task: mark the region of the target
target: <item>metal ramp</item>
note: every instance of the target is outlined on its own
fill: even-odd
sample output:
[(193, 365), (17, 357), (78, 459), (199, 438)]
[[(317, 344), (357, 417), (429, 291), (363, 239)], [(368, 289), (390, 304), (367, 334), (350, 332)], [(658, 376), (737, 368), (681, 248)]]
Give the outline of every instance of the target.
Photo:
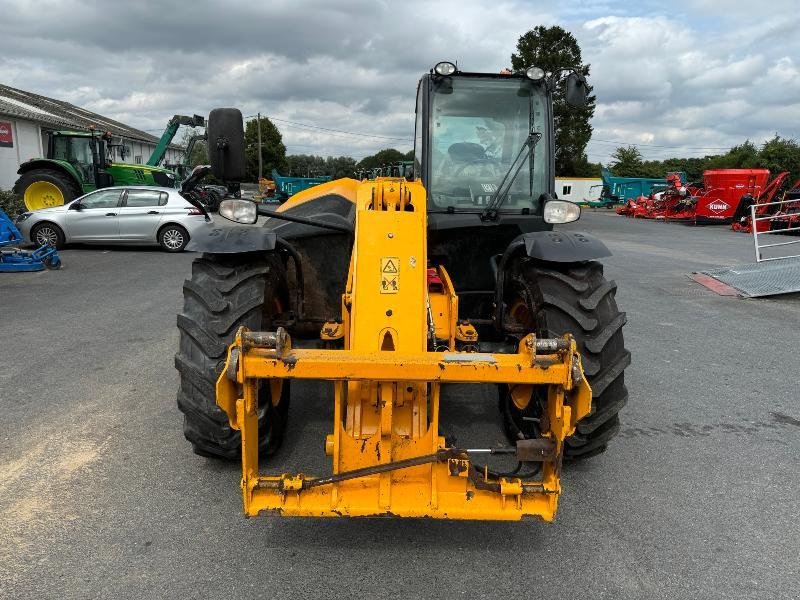
[(709, 270), (691, 274), (690, 278), (716, 292), (725, 295), (735, 295), (732, 293), (726, 293), (726, 288), (738, 295), (746, 297), (759, 297), (800, 292), (800, 257), (790, 257), (738, 266)]

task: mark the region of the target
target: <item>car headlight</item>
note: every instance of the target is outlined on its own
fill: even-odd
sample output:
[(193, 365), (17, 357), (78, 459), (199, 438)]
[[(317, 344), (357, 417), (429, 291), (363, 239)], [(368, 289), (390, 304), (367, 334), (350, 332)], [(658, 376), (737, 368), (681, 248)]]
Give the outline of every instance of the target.
[(571, 202), (559, 200), (551, 200), (545, 203), (544, 212), (544, 221), (551, 224), (561, 224), (575, 221), (580, 218), (580, 207), (576, 204)]
[(31, 217), (33, 213), (31, 212), (26, 212), (19, 214), (15, 222), (17, 223), (21, 223)]
[(239, 199), (227, 199), (220, 202), (218, 210), (219, 215), (229, 220), (240, 223), (249, 224), (255, 223), (257, 219), (257, 204), (249, 200)]

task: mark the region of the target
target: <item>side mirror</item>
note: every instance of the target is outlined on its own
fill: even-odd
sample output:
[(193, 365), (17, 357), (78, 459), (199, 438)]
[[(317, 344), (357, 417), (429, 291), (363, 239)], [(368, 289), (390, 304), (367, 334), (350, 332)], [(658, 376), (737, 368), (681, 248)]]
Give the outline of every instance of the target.
[(245, 178), (244, 127), (242, 114), (238, 109), (230, 108), (218, 108), (211, 111), (207, 126), (207, 134), (208, 154), (214, 176), (223, 181), (240, 181)]
[(588, 87), (584, 78), (576, 73), (572, 73), (565, 79), (566, 92), (565, 97), (568, 104), (576, 108), (582, 108), (587, 105)]

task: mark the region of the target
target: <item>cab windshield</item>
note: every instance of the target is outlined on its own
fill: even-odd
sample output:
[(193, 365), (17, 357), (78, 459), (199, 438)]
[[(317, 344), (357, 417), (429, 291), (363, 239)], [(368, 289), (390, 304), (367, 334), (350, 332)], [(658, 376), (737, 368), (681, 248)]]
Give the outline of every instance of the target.
[(83, 165), (91, 165), (93, 162), (90, 141), (89, 137), (54, 136), (54, 154), (53, 159), (60, 160)]
[[(545, 133), (545, 92), (531, 80), (493, 78), (453, 77), (434, 82), (432, 91), (430, 139), (431, 157), (431, 170), (428, 184), (431, 200), (436, 207), (470, 211), (483, 209), (517, 156), (531, 131)], [(535, 209), (535, 199), (546, 190), (547, 143), (537, 145), (533, 165), (526, 159), (501, 210), (519, 211), (524, 208)]]

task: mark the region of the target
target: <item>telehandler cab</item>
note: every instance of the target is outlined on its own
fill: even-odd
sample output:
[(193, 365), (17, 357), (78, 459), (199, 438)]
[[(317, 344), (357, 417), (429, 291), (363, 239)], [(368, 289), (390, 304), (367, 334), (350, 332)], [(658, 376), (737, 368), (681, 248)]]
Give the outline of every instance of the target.
[[(553, 230), (553, 224), (577, 220), (580, 208), (554, 197), (552, 96), (555, 85), (565, 85), (567, 101), (579, 107), (586, 102), (587, 84), (578, 72), (547, 74), (534, 67), (517, 74), (467, 73), (444, 61), (422, 77), (417, 91), (414, 170), (411, 178), (339, 179), (296, 194), (274, 211), (245, 200), (223, 200), (218, 214), (242, 225), (209, 225), (208, 235), (195, 235), (189, 247), (202, 252), (184, 286), (184, 307), (178, 318), (180, 346), (174, 362), (181, 375), (177, 403), (185, 415), (184, 432), (198, 454), (242, 460), (244, 512), (305, 516), (388, 516), (504, 520), (533, 516), (549, 521), (555, 517), (563, 461), (600, 454), (619, 428), (618, 413), (628, 398), (623, 373), (630, 360), (621, 332), (626, 316), (616, 308), (614, 283), (605, 279), (597, 259), (611, 254), (601, 242), (586, 233)], [(334, 418), (330, 435), (319, 445), (332, 460), (331, 474), (262, 474), (258, 460), (276, 452), (286, 431), (291, 380), (316, 379), (332, 381)], [(451, 443), (440, 433), (440, 387), (446, 383), (495, 384), (509, 445), (481, 449)], [(215, 109), (207, 122), (211, 168), (218, 178), (234, 182), (244, 176), (243, 121), (238, 109)], [(482, 464), (490, 455), (505, 454), (516, 468), (501, 472)]]

